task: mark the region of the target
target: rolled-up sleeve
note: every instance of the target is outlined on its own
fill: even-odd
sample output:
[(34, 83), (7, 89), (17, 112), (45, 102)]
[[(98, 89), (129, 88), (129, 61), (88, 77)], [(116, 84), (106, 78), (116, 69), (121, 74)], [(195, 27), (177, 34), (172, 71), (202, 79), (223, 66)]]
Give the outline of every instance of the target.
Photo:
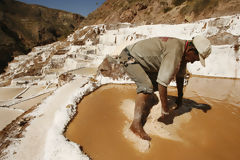
[(181, 59), (181, 56), (179, 54), (179, 50), (174, 50), (171, 52), (166, 54), (163, 59), (161, 63), (160, 68), (158, 73), (157, 82), (162, 85), (167, 87), (175, 75), (177, 71), (179, 68), (180, 63)]

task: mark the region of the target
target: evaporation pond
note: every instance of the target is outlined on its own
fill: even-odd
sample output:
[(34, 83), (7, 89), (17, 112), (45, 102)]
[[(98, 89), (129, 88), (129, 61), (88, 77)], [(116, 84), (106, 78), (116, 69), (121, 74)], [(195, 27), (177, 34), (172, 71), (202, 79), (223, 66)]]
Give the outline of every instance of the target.
[[(160, 121), (163, 130), (165, 126), (176, 130), (171, 134), (176, 134), (182, 140), (176, 140), (163, 137), (159, 134), (148, 133), (152, 138), (149, 149), (145, 152), (141, 152), (136, 149), (136, 145), (124, 135), (124, 127), (131, 122), (123, 112), (121, 108), (122, 104), (130, 105), (126, 107), (134, 108), (134, 100), (136, 96), (136, 89), (135, 85), (106, 85), (101, 87), (82, 99), (78, 106), (76, 117), (71, 122), (66, 130), (65, 135), (68, 139), (82, 146), (83, 152), (87, 154), (92, 160), (157, 160), (161, 159), (174, 160), (184, 160), (188, 159), (201, 160), (236, 160), (240, 158), (240, 106), (240, 80), (225, 79), (192, 77), (184, 90), (184, 98), (199, 103), (208, 104), (212, 108), (206, 112), (200, 109), (194, 108), (187, 112), (180, 115), (174, 119), (173, 123), (169, 124), (164, 124)], [(174, 96), (177, 93), (175, 88), (169, 88), (169, 94)], [(178, 121), (182, 121), (185, 117), (189, 118), (183, 123), (178, 123)], [(133, 113), (133, 109), (127, 111)], [(161, 133), (161, 127), (158, 132)]]

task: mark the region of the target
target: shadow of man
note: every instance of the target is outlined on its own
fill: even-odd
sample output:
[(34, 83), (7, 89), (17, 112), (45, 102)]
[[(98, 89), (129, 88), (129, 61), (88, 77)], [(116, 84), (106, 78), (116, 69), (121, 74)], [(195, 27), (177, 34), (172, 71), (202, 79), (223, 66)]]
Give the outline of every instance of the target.
[(175, 100), (178, 98), (175, 96), (168, 96), (168, 105), (171, 111), (169, 115), (164, 116), (164, 118), (160, 117), (158, 120), (158, 121), (163, 123), (167, 125), (172, 124), (175, 117), (179, 116), (185, 113), (189, 112), (194, 108), (202, 110), (204, 113), (208, 113), (206, 112), (211, 109), (211, 106), (207, 104), (201, 104), (189, 99), (183, 99), (181, 107), (175, 110), (173, 109), (175, 105), (176, 107)]

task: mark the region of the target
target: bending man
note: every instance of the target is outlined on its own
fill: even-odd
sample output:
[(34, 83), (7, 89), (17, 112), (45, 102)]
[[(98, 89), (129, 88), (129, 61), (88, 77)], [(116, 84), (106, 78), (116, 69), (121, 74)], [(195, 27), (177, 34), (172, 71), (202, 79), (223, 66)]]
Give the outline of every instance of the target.
[(162, 114), (161, 118), (164, 118), (164, 116), (169, 114), (169, 109), (167, 105), (167, 87), (173, 78), (176, 77), (177, 86), (178, 92), (178, 97), (176, 101), (178, 109), (182, 105), (183, 89), (184, 76), (186, 72), (186, 64), (189, 62), (193, 63), (200, 60), (201, 64), (205, 67), (205, 58), (207, 58), (211, 52), (211, 45), (209, 40), (202, 36), (197, 36), (191, 41), (183, 40), (175, 38), (165, 37), (157, 37), (144, 40), (138, 42), (132, 45), (128, 46), (121, 52), (120, 57), (120, 61), (123, 65), (125, 70), (131, 79), (136, 83), (137, 87), (137, 94), (135, 102), (134, 118), (130, 128), (135, 134), (146, 140), (151, 140), (150, 136), (144, 131), (143, 127), (153, 105), (157, 104), (159, 100), (153, 91), (159, 91), (161, 104), (162, 104)]

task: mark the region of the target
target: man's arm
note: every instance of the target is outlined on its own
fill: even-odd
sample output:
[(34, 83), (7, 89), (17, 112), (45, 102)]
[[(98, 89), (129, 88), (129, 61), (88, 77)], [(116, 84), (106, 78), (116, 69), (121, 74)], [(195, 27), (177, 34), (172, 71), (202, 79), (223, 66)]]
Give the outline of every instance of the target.
[(176, 101), (177, 107), (176, 109), (180, 107), (181, 107), (182, 104), (183, 90), (184, 77), (180, 77), (176, 76), (177, 87), (178, 93), (178, 97)]
[(167, 105), (167, 87), (164, 86), (160, 84), (158, 84), (158, 88), (161, 102), (162, 106), (162, 109), (165, 111), (162, 113), (169, 113), (169, 109)]
[(177, 107), (174, 109), (179, 109), (177, 108), (181, 107), (182, 103), (183, 92), (184, 80), (184, 76), (186, 73), (186, 64), (185, 60), (182, 59), (180, 66), (180, 68), (177, 74), (176, 75), (176, 79), (178, 94), (178, 98), (176, 100)]

